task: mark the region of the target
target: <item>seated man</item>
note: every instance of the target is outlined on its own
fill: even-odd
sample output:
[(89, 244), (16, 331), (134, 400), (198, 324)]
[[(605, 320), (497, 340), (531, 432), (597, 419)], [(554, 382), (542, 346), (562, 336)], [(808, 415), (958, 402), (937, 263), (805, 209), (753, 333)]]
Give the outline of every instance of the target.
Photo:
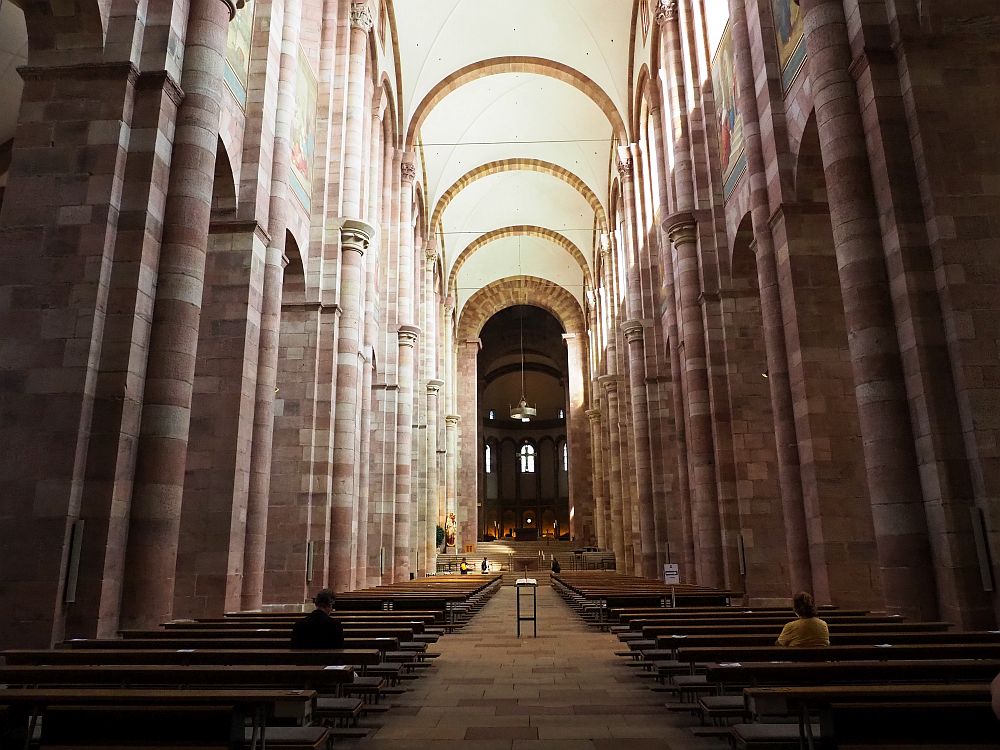
[(790, 622), (785, 625), (776, 642), (777, 646), (802, 647), (818, 647), (830, 645), (829, 631), (827, 623), (817, 617), (817, 609), (811, 595), (806, 592), (800, 592), (793, 597), (793, 609), (799, 619)]
[(344, 632), (340, 623), (330, 617), (334, 603), (334, 593), (328, 589), (323, 589), (314, 598), (315, 610), (294, 624), (290, 642), (290, 648), (297, 649), (339, 649), (344, 647)]

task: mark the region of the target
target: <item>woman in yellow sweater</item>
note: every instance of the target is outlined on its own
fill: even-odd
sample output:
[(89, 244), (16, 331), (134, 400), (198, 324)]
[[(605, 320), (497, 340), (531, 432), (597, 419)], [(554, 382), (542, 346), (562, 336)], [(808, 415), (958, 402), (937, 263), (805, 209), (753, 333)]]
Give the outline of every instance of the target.
[(777, 646), (800, 647), (809, 647), (830, 646), (828, 625), (825, 621), (817, 617), (817, 608), (811, 595), (806, 592), (800, 592), (793, 597), (793, 610), (799, 618), (786, 624), (776, 642)]

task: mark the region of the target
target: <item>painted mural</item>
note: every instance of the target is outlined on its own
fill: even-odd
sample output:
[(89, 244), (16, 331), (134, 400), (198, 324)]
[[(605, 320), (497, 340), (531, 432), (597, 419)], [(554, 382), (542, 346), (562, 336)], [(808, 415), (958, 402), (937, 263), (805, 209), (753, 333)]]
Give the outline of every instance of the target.
[(725, 194), (727, 198), (745, 166), (745, 159), (743, 153), (743, 121), (737, 106), (737, 86), (734, 66), (735, 62), (731, 28), (727, 25), (712, 63), (712, 74), (719, 145), (719, 157), (725, 184)]
[(291, 131), (291, 184), (293, 191), (304, 207), (308, 210), (311, 202), (312, 175), (316, 146), (316, 114), (318, 95), (317, 80), (311, 69), (305, 52), (299, 47), (295, 99), (296, 105)]
[(784, 90), (788, 89), (799, 71), (805, 58), (805, 46), (803, 36), (803, 16), (799, 5), (792, 0), (771, 0), (773, 14), (775, 25), (775, 34), (779, 55), (779, 62)]
[(229, 23), (226, 51), (226, 58), (225, 79), (228, 86), (242, 107), (246, 105), (250, 62), (251, 45), (254, 14), (254, 0), (247, 0), (245, 6), (236, 13), (236, 17)]

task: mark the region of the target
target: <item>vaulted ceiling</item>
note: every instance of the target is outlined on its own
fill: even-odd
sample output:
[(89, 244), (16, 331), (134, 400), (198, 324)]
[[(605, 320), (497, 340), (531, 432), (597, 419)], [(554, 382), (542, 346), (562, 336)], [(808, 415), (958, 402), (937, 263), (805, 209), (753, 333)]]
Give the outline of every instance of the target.
[(629, 54), (633, 3), (626, 0), (528, 0), (398, 0), (394, 3), (403, 87), (402, 103), (409, 141), (422, 161), (428, 210), (447, 264), (446, 276), (456, 285), (459, 309), (477, 289), (508, 276), (533, 276), (559, 284), (582, 303), (584, 280), (593, 271), (595, 239), (605, 224), (615, 136), (622, 137), (628, 110)]

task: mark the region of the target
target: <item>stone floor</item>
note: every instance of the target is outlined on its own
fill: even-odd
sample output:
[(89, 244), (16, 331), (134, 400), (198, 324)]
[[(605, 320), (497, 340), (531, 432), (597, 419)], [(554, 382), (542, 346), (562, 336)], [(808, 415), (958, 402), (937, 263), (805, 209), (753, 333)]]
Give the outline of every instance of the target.
[(421, 679), (409, 683), (410, 691), (393, 699), (391, 711), (371, 724), (379, 727), (367, 739), (344, 745), (361, 750), (419, 750), (459, 744), (486, 750), (606, 750), (621, 748), (628, 750), (721, 750), (727, 744), (693, 737), (687, 728), (694, 722), (688, 715), (668, 713), (663, 706), (670, 694), (654, 692), (613, 654), (620, 645), (615, 637), (587, 627), (550, 587), (538, 587), (538, 638), (531, 637), (531, 623), (524, 623), (520, 640), (515, 634), (515, 588), (505, 586), (462, 632), (444, 637), (432, 648), (442, 653)]

